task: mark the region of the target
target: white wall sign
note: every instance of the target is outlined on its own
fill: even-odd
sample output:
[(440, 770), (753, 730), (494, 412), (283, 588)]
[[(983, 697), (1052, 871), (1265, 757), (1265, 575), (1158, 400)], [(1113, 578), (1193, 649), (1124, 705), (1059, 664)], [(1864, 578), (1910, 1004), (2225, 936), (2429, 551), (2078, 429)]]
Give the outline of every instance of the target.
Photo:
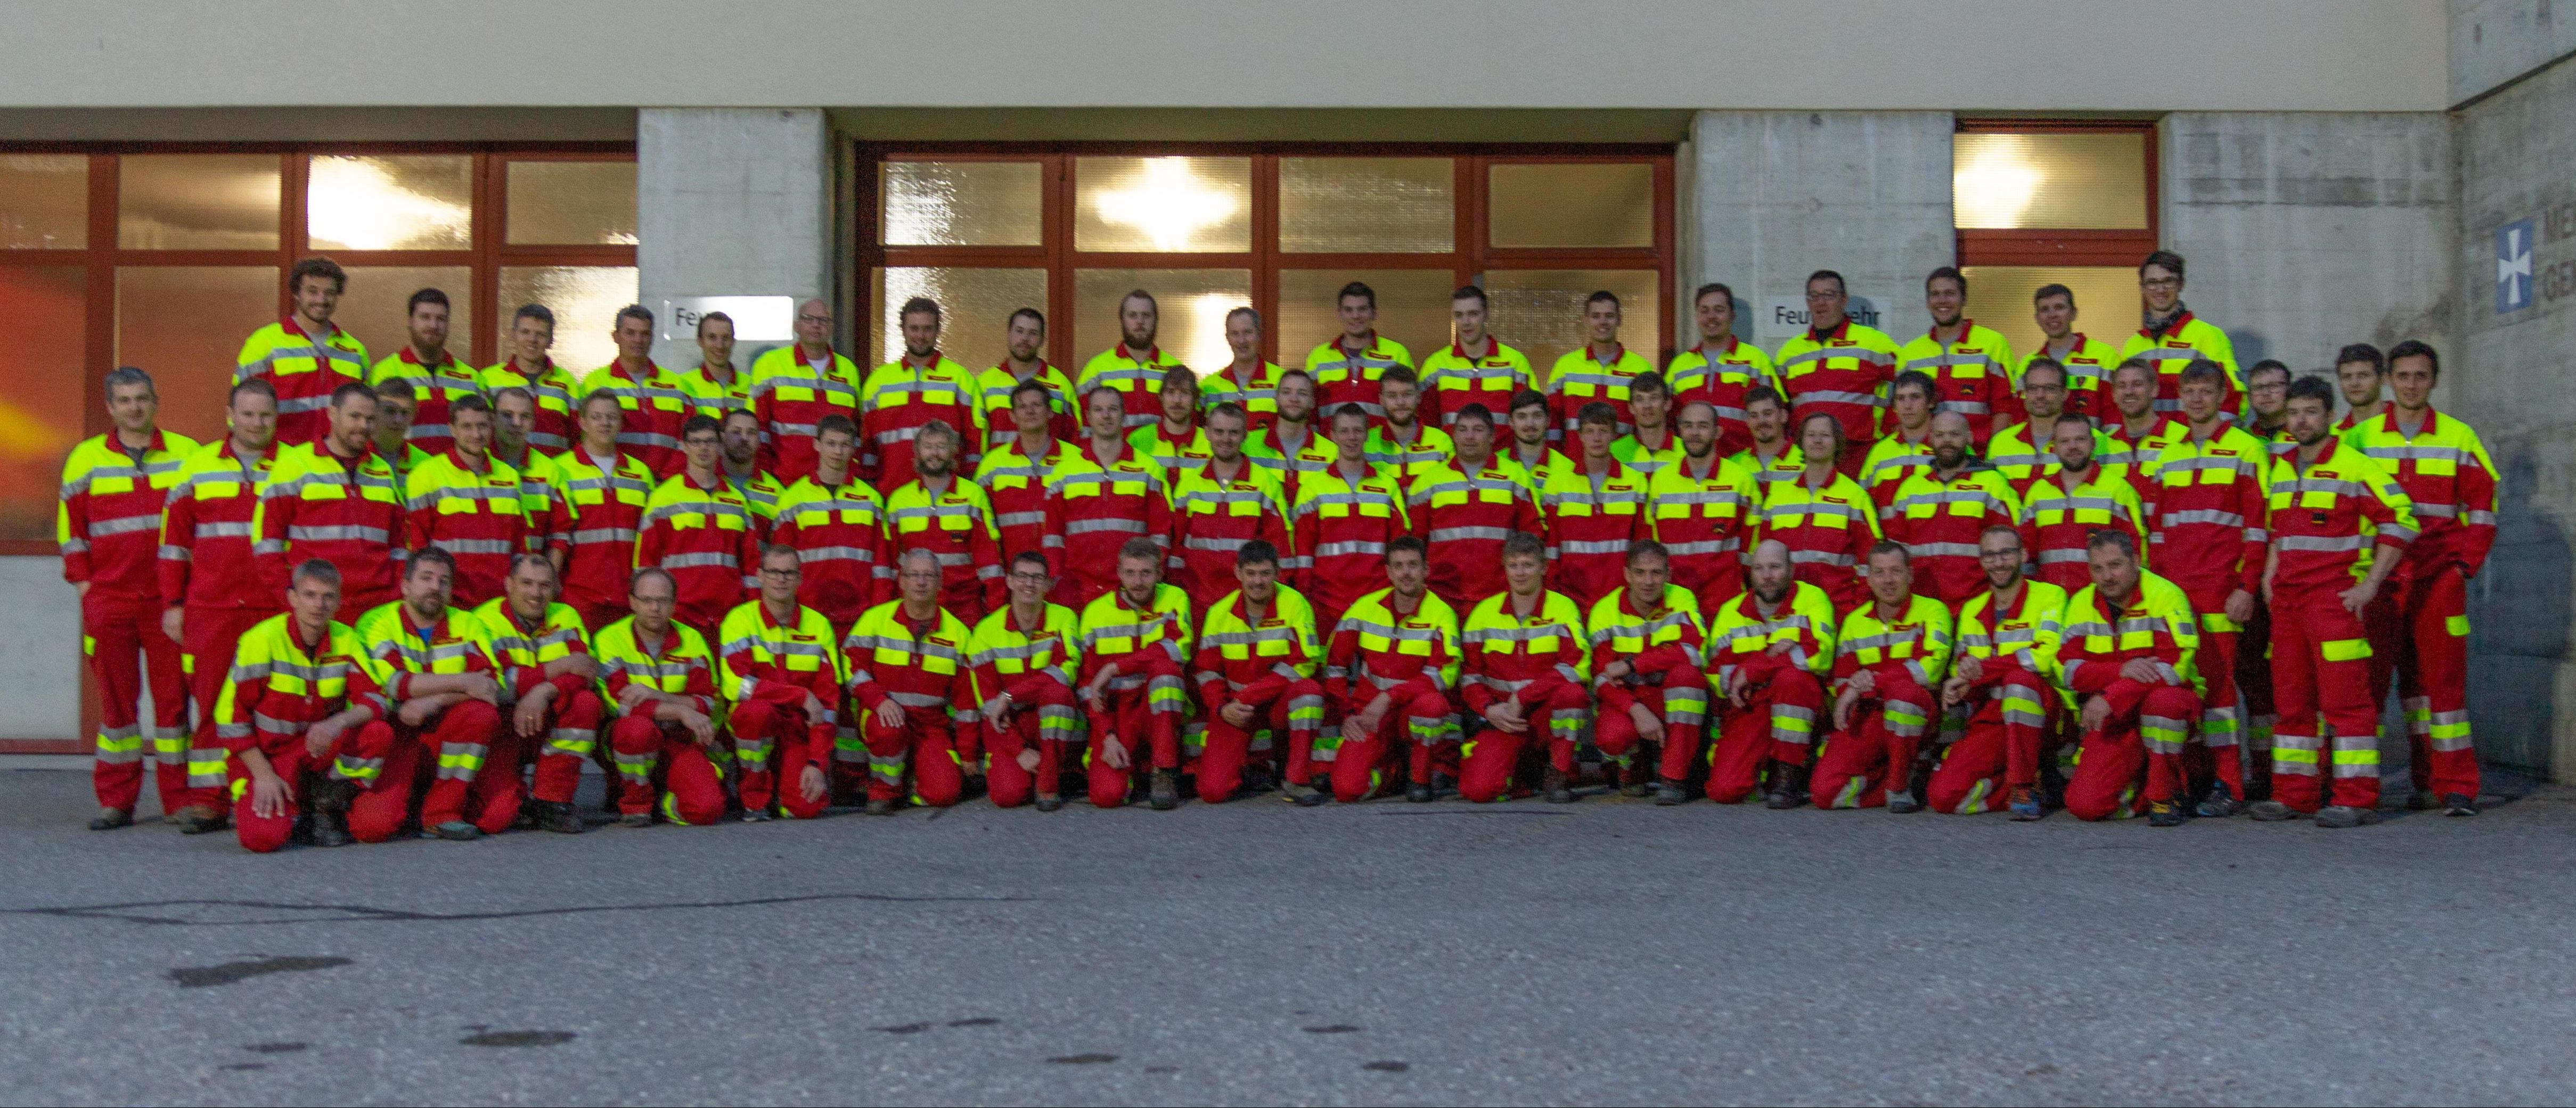
[[(1764, 301), (1757, 322), (1758, 337), (1776, 342), (1803, 335), (1809, 326), (1809, 317), (1803, 295), (1788, 297), (1774, 297)], [(1880, 310), (1872, 298), (1854, 295), (1847, 299), (1846, 314), (1855, 322), (1883, 331), (1888, 330)]]
[(665, 299), (661, 314), (661, 341), (693, 349), (700, 320), (710, 312), (723, 312), (733, 321), (737, 343), (781, 343), (792, 340), (795, 298), (787, 296), (696, 296)]

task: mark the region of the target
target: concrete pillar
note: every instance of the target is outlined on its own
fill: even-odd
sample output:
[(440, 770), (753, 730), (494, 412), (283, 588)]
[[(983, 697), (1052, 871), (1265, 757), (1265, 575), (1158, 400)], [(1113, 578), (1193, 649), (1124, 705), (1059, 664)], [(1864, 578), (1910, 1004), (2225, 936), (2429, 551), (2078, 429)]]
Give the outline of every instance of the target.
[[(2576, 395), (2565, 386), (2576, 351), (2576, 196), (2568, 189), (2566, 167), (2576, 161), (2576, 63), (2561, 63), (2527, 75), (2514, 70), (2493, 78), (2505, 86), (2458, 113), (2457, 349), (2446, 349), (2445, 375), (2457, 411), (2479, 430), (2500, 472), (2499, 535), (2486, 571), (2470, 585), (2470, 709), (2480, 752), (2491, 759), (2547, 771), (2558, 780), (2576, 780), (2576, 665), (2570, 665), (2570, 630), (2576, 619), (2576, 421)], [(2485, 41), (2498, 46), (2498, 26), (2489, 25)]]
[(2356, 341), (2388, 346), (2411, 337), (2447, 349), (2451, 320), (2452, 175), (2450, 129), (2444, 113), (2178, 113), (2165, 117), (2159, 132), (2160, 240), (2190, 262), (2185, 300), (2196, 312), (2229, 332), (2241, 364), (2276, 356), (2298, 372), (2329, 368), (2337, 348)]
[[(1875, 325), (1900, 333), (1923, 323), (1920, 288), (1925, 273), (1955, 261), (1955, 233), (1951, 206), (1953, 114), (1943, 111), (1708, 111), (1697, 114), (1692, 129), (1688, 231), (1682, 277), (1686, 288), (1708, 281), (1728, 282), (1752, 318), (1739, 321), (1738, 334), (1770, 346), (1797, 333), (1799, 323), (1781, 317), (1784, 308), (1803, 312), (1803, 282), (1811, 271), (1828, 268), (1842, 273), (1855, 300), (1867, 298), (1888, 315)], [(1697, 341), (1686, 311), (1677, 330), (1680, 348)]]
[[(658, 312), (670, 298), (721, 295), (833, 296), (832, 229), (833, 166), (827, 121), (820, 109), (703, 109), (643, 108), (637, 117), (639, 260), (642, 303)], [(666, 334), (655, 350), (656, 360), (682, 367), (698, 364), (694, 345)]]

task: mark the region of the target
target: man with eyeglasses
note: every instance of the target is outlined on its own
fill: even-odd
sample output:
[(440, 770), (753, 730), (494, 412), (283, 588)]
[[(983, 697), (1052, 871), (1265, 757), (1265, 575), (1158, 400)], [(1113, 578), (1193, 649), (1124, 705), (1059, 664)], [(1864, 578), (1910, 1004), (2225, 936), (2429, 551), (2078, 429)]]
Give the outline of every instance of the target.
[(2286, 364), (2276, 359), (2266, 359), (2256, 363), (2247, 373), (2247, 406), (2251, 417), (2245, 429), (2268, 444), (2275, 454), (2295, 446), (2287, 430), (2287, 395), (2293, 374)]
[(1776, 356), (1777, 370), (1796, 419), (1815, 412), (1835, 417), (1845, 443), (1836, 466), (1846, 476), (1858, 476), (1878, 438), (1880, 419), (1900, 359), (1898, 345), (1882, 332), (1847, 318), (1848, 290), (1840, 273), (1821, 269), (1810, 276), (1804, 289), (1811, 326), (1782, 346)]
[(661, 568), (672, 575), (678, 595), (678, 619), (715, 643), (724, 641), (714, 633), (726, 614), (741, 604), (746, 593), (757, 587), (758, 543), (751, 507), (719, 472), (720, 443), (717, 420), (703, 415), (692, 416), (681, 433), (685, 471), (662, 482), (647, 500), (639, 523), (634, 565)]
[[(2008, 482), (2017, 496), (2026, 496), (2033, 484), (2055, 477), (2056, 460), (2051, 452), (2059, 423), (2070, 421), (2092, 426), (2081, 414), (2070, 409), (2071, 371), (2046, 355), (2036, 355), (2024, 363), (2021, 380), (2022, 398), (2028, 418), (1999, 431), (1988, 445), (1987, 460)], [(2119, 449), (2106, 433), (2094, 429), (2094, 456), (2106, 456)]]
[(834, 764), (838, 713), (843, 696), (843, 656), (825, 616), (796, 602), (801, 582), (801, 561), (793, 548), (772, 544), (759, 557), (756, 596), (728, 612), (721, 623), (718, 690), (732, 705), (726, 724), (734, 739), (744, 822), (766, 821), (779, 811), (796, 820), (818, 818), (831, 798), (830, 767)]
[(2120, 360), (2144, 359), (2156, 372), (2155, 410), (2166, 413), (2180, 411), (2179, 376), (2192, 361), (2205, 359), (2219, 364), (2230, 385), (2221, 407), (2232, 412), (2237, 407), (2242, 387), (2231, 341), (2222, 329), (2196, 317), (2183, 302), (2185, 259), (2177, 253), (2160, 249), (2148, 255), (2138, 268), (2143, 308), (2143, 325), (2122, 345)]
[(967, 648), (988, 761), (989, 794), (996, 807), (1008, 808), (1031, 802), (1043, 813), (1060, 809), (1063, 768), (1082, 739), (1084, 720), (1071, 686), (1080, 663), (1078, 613), (1046, 599), (1053, 582), (1045, 557), (1034, 549), (1023, 549), (1012, 557), (1004, 583), (1010, 600), (973, 627)]
[(794, 325), (794, 343), (764, 352), (753, 363), (750, 389), (752, 406), (761, 426), (763, 468), (782, 481), (795, 481), (810, 473), (816, 462), (813, 440), (821, 416), (836, 413), (858, 419), (860, 372), (851, 359), (834, 351), (832, 344), (834, 318), (828, 302), (811, 298), (800, 304)]
[(1967, 712), (1966, 732), (1944, 752), (1928, 784), (1927, 799), (1932, 810), (1947, 814), (1975, 814), (1991, 810), (1999, 790), (2014, 821), (2036, 820), (2045, 813), (2038, 789), (2040, 758), (2058, 699), (2052, 684), (2067, 593), (2053, 584), (2024, 578), (2025, 551), (2019, 533), (2008, 523), (1985, 527), (1976, 544), (1985, 588), (1967, 601), (1960, 611), (1956, 649), (1949, 676), (1938, 690), (1944, 707)]

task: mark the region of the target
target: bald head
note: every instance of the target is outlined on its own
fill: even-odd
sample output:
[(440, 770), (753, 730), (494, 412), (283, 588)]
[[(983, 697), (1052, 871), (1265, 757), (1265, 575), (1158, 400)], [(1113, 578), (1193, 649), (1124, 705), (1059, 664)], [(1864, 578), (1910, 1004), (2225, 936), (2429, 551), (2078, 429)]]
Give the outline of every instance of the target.
[(1936, 468), (1946, 471), (1958, 469), (1966, 463), (1972, 440), (1969, 422), (1964, 414), (1954, 411), (1944, 410), (1934, 414), (1930, 421), (1928, 436)]
[(1789, 594), (1793, 581), (1789, 548), (1777, 539), (1766, 539), (1756, 545), (1747, 558), (1752, 587), (1758, 599), (1765, 604), (1775, 604)]
[(809, 349), (828, 348), (834, 329), (834, 320), (831, 306), (823, 299), (813, 298), (800, 303), (793, 327), (800, 343)]

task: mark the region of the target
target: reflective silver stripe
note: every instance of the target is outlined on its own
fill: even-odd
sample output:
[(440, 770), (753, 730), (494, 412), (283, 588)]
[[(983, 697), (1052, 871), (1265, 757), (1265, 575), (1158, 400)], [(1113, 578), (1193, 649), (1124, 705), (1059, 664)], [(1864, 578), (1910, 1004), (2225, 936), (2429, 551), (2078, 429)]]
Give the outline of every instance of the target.
[(720, 552), (703, 552), (699, 553), (677, 553), (666, 555), (660, 563), (664, 569), (706, 567), (739, 568), (739, 562), (735, 554)]
[(584, 545), (610, 543), (631, 544), (637, 540), (637, 531), (629, 528), (589, 528), (571, 531), (570, 542), (574, 545)]
[(2199, 524), (2216, 525), (2238, 529), (2243, 528), (2245, 522), (2242, 513), (2205, 509), (2168, 512), (2161, 516), (2159, 525), (2164, 527)]
[(1373, 541), (1351, 541), (1320, 544), (1312, 553), (1317, 557), (1333, 557), (1359, 555), (1383, 555), (1386, 548), (1386, 543)]
[(1793, 404), (1820, 403), (1835, 403), (1875, 407), (1882, 403), (1874, 393), (1853, 392), (1838, 390), (1809, 390), (1796, 393), (1792, 398)]
[(874, 562), (874, 552), (864, 548), (835, 545), (799, 549), (800, 558), (807, 563), (848, 560)]
[(2081, 549), (2069, 550), (2044, 550), (2038, 553), (2036, 560), (2037, 564), (2044, 565), (2072, 563), (2081, 563), (2087, 561), (2087, 553)]
[(389, 543), (389, 533), (383, 528), (350, 525), (346, 526), (289, 526), (286, 536), (287, 542), (364, 541), (383, 544)]
[(2354, 552), (2362, 550), (2372, 543), (2368, 537), (2357, 535), (2337, 537), (2285, 535), (2278, 540), (2282, 551), (2321, 552)]
[(2456, 504), (2440, 504), (2417, 502), (2412, 505), (2412, 511), (2418, 518), (2456, 518), (2460, 510)]
[(515, 553), (521, 549), (521, 544), (503, 540), (459, 539), (439, 539), (433, 544), (453, 554), (481, 554), (498, 555)]
[(1626, 552), (1630, 544), (1627, 539), (1601, 541), (1563, 541), (1558, 544), (1558, 550), (1568, 554), (1593, 555), (1620, 554)]
[(1427, 541), (1433, 544), (1452, 541), (1503, 541), (1508, 539), (1513, 532), (1509, 528), (1495, 527), (1450, 527), (1433, 529), (1428, 532)]
[(1979, 547), (1973, 543), (1931, 542), (1925, 543), (1906, 544), (1910, 557), (1979, 557)]
[(995, 518), (996, 525), (1005, 528), (1043, 525), (1046, 515), (1043, 511), (999, 513)]
[(160, 518), (157, 514), (92, 521), (87, 529), (92, 538), (112, 535), (155, 530), (160, 527)]
[(194, 536), (199, 539), (212, 538), (247, 538), (253, 536), (252, 523), (246, 521), (241, 522), (208, 522), (197, 524)]
[(1856, 565), (1855, 557), (1847, 553), (1831, 553), (1819, 551), (1792, 551), (1790, 557), (1793, 564), (1823, 564), (1847, 568)]
[(1062, 531), (1068, 536), (1101, 532), (1145, 533), (1148, 529), (1146, 521), (1114, 518), (1077, 520), (1067, 521)]

